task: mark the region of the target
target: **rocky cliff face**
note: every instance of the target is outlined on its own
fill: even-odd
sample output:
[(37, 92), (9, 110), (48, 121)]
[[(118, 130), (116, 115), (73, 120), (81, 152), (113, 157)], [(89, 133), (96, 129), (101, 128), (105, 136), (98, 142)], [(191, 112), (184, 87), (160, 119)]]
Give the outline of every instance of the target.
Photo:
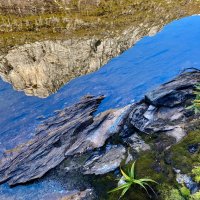
[(120, 36), (112, 38), (97, 39), (93, 38), (87, 39), (75, 39), (60, 41), (49, 41), (37, 42), (30, 44), (26, 44), (22, 46), (14, 48), (5, 55), (0, 57), (0, 74), (3, 79), (8, 82), (11, 83), (16, 90), (24, 91), (28, 95), (33, 95), (41, 97), (46, 97), (60, 88), (64, 84), (74, 78), (95, 71), (108, 62), (112, 58), (120, 54), (124, 51), (129, 48), (145, 35), (153, 35), (161, 28), (157, 26), (153, 27), (145, 28), (146, 27), (143, 23), (140, 27), (132, 28), (123, 32)]

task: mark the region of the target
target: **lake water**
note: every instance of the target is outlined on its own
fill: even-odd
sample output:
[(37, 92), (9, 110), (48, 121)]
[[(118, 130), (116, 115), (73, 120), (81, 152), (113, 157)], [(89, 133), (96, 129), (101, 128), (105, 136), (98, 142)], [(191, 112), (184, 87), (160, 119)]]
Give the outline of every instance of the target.
[[(102, 94), (107, 96), (97, 112), (100, 112), (110, 108), (120, 107), (142, 98), (146, 92), (169, 80), (181, 72), (183, 69), (193, 67), (200, 68), (200, 16), (191, 16), (173, 22), (169, 24), (161, 31), (152, 37), (145, 37), (133, 47), (111, 61), (96, 72), (88, 75), (77, 78), (61, 88), (57, 93), (52, 95), (45, 99), (41, 99), (36, 97), (28, 97), (22, 92), (14, 91), (10, 85), (0, 80), (0, 155), (5, 150), (13, 147), (20, 142), (30, 139), (34, 134), (34, 129), (46, 118), (54, 114), (55, 111), (62, 109), (66, 106), (76, 102), (83, 96), (87, 94), (97, 95)], [(15, 199), (14, 196), (18, 196), (17, 200), (19, 199), (26, 200), (32, 199), (33, 200), (40, 199), (42, 194), (58, 191), (62, 192), (63, 188), (60, 183), (54, 180), (43, 180), (28, 186), (19, 186), (11, 189), (5, 184), (0, 186), (0, 199)]]

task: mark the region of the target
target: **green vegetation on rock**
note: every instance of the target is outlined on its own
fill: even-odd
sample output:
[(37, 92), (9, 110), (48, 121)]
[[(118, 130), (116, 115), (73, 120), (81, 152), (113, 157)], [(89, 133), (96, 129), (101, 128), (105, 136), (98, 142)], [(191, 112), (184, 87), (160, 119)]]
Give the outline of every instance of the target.
[(180, 189), (181, 194), (184, 198), (188, 198), (190, 195), (190, 190), (184, 186), (183, 185)]
[(200, 192), (198, 192), (194, 194), (189, 197), (189, 200), (199, 200), (200, 198)]
[[(199, 182), (200, 168), (199, 166), (200, 162), (200, 157), (199, 150), (193, 153), (189, 152), (189, 147), (196, 144), (200, 143), (200, 136), (199, 121), (196, 121), (195, 124), (191, 123), (192, 131), (191, 128), (188, 128), (188, 134), (183, 140), (178, 143), (173, 145), (169, 148), (164, 149), (158, 153), (158, 151), (155, 146), (151, 145), (153, 150), (141, 153), (137, 161), (137, 175), (140, 177), (146, 177), (150, 176), (154, 180), (161, 184), (156, 186), (156, 193), (158, 193), (160, 199), (165, 200), (194, 200), (199, 199), (199, 193), (191, 194), (188, 188), (186, 188), (184, 184), (182, 185), (178, 184), (176, 180), (176, 174), (173, 168), (180, 169), (182, 174), (187, 174), (192, 177), (194, 181)], [(165, 136), (158, 136), (156, 137), (152, 136), (151, 139), (147, 139), (150, 144), (154, 144), (156, 140), (159, 141), (166, 142), (166, 146), (170, 141), (165, 141)]]
[(176, 168), (181, 170), (183, 174), (184, 173), (187, 174), (187, 173), (191, 173), (191, 172), (194, 167), (199, 165), (200, 161), (200, 155), (198, 151), (194, 153), (191, 154), (188, 149), (190, 145), (198, 144), (200, 140), (200, 130), (196, 130), (192, 131), (179, 143), (171, 148), (169, 155), (171, 157), (172, 161), (172, 165)]
[[(198, 183), (200, 183), (200, 167), (194, 167), (196, 168), (192, 169), (192, 173), (194, 176), (195, 181)], [(200, 165), (200, 162), (199, 163)]]
[(188, 107), (186, 108), (189, 109), (194, 110), (195, 114), (199, 113), (200, 111), (200, 84), (199, 84), (195, 86), (195, 90), (194, 94), (196, 95), (195, 99), (192, 101), (192, 105), (191, 105)]
[(154, 191), (150, 185), (148, 184), (153, 183), (158, 183), (153, 180), (148, 178), (142, 178), (138, 179), (136, 178), (135, 169), (135, 162), (134, 162), (131, 167), (128, 171), (128, 173), (126, 173), (121, 169), (120, 169), (122, 176), (122, 177), (119, 181), (123, 182), (116, 188), (110, 191), (109, 193), (116, 192), (122, 190), (120, 197), (121, 198), (125, 195), (128, 190), (131, 189), (132, 186), (137, 185), (139, 186), (146, 191), (149, 196), (149, 194), (147, 188), (150, 188), (154, 193)]
[(179, 190), (174, 187), (171, 186), (167, 184), (162, 184), (159, 189), (160, 193), (160, 198), (163, 200), (184, 200), (184, 198), (181, 194)]

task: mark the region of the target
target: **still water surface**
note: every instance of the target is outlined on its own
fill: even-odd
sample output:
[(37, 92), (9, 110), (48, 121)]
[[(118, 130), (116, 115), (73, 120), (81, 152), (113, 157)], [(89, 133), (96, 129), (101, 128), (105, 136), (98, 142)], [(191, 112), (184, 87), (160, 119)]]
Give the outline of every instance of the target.
[[(4, 150), (14, 147), (19, 141), (25, 141), (32, 137), (36, 127), (44, 119), (52, 115), (56, 110), (60, 110), (66, 106), (76, 102), (83, 96), (87, 94), (97, 95), (102, 94), (107, 96), (101, 105), (98, 112), (111, 108), (121, 107), (134, 101), (141, 99), (146, 92), (169, 80), (181, 72), (183, 69), (193, 67), (200, 68), (200, 16), (192, 16), (175, 21), (166, 26), (161, 32), (152, 37), (145, 37), (140, 41), (136, 45), (119, 56), (113, 59), (106, 65), (96, 72), (88, 75), (77, 78), (61, 88), (57, 93), (52, 95), (45, 99), (41, 99), (36, 97), (28, 97), (22, 92), (14, 91), (10, 85), (0, 80), (0, 155)], [(28, 186), (18, 186), (13, 189), (9, 189), (6, 184), (0, 186), (0, 197), (11, 199), (11, 197), (18, 196), (17, 200), (40, 199), (42, 194), (57, 191), (62, 191), (63, 187), (55, 180), (44, 180)]]

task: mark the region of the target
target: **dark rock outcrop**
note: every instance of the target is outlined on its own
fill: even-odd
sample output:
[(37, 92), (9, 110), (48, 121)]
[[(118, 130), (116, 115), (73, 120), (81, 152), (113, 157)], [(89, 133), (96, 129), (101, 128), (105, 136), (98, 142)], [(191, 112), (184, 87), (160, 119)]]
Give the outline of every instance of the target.
[(191, 73), (186, 73), (181, 75), (173, 80), (169, 82), (164, 84), (158, 88), (146, 94), (145, 99), (146, 97), (146, 101), (153, 105), (157, 107), (161, 107), (161, 106), (165, 107), (169, 107), (171, 108), (179, 105), (183, 105), (184, 102), (192, 96), (194, 96), (193, 93), (194, 85), (198, 83), (200, 79), (199, 76), (199, 72), (189, 72)]
[(182, 74), (173, 80), (169, 82), (164, 84), (156, 89), (148, 93), (142, 101), (135, 105), (134, 105), (132, 110), (129, 116), (129, 122), (128, 127), (132, 126), (138, 131), (148, 134), (159, 133), (163, 132), (168, 135), (174, 137), (176, 141), (180, 141), (184, 137), (186, 133), (184, 128), (189, 116), (188, 112), (185, 108), (187, 103), (187, 101), (191, 100), (194, 96), (193, 92), (195, 84), (200, 83), (200, 72), (190, 72)]

